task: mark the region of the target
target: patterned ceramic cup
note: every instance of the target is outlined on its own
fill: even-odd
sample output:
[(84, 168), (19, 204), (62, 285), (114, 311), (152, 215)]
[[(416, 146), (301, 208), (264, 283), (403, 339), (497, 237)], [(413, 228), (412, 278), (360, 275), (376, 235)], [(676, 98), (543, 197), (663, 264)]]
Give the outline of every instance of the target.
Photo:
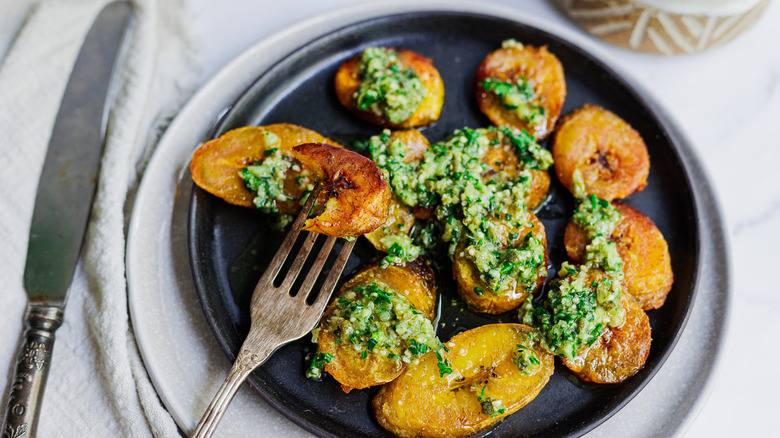
[(730, 41), (754, 23), (768, 4), (770, 0), (554, 0), (569, 17), (589, 33), (615, 45), (633, 50), (668, 55), (698, 52)]

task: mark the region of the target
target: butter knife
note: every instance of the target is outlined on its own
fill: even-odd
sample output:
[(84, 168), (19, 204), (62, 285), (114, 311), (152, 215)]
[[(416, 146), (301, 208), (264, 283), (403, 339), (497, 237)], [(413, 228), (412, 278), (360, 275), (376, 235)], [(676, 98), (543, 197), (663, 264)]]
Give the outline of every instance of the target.
[(52, 132), (37, 191), (30, 233), (23, 283), (29, 299), (25, 313), (25, 326), (10, 387), (2, 433), (4, 438), (34, 437), (50, 363), (55, 332), (62, 322), (68, 292), (80, 253), (94, 197), (102, 152), (108, 88), (117, 52), (132, 11), (129, 2), (113, 2), (104, 7), (97, 16), (84, 41), (67, 84)]

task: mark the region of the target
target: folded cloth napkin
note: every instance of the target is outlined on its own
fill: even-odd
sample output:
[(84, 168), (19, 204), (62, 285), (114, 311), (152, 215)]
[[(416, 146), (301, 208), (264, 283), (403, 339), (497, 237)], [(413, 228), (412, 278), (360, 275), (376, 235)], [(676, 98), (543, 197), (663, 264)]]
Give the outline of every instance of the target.
[[(98, 188), (80, 264), (73, 281), (62, 327), (58, 331), (38, 429), (40, 437), (91, 437), (180, 436), (176, 426), (155, 393), (141, 361), (129, 322), (125, 278), (125, 235), (134, 188), (162, 130), (201, 80), (194, 39), (186, 24), (193, 18), (184, 0), (134, 0), (135, 16), (122, 48), (123, 54), (112, 84), (112, 101)], [(31, 218), (39, 176), (59, 104), (81, 43), (98, 12), (108, 0), (54, 0), (31, 3), (28, 16), (13, 37), (4, 36), (9, 43), (0, 64), (0, 130), (3, 140), (0, 149), (0, 302), (0, 368), (11, 373), (18, 343), (26, 299), (22, 281)], [(7, 384), (3, 393), (3, 408), (8, 396)], [(5, 15), (7, 5), (0, 5), (0, 15)]]

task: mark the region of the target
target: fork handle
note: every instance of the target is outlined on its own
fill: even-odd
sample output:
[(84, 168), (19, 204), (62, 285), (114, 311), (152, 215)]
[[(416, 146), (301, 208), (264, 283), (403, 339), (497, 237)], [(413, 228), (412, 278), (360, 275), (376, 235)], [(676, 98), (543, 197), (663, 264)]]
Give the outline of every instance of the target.
[(252, 371), (265, 362), (275, 349), (267, 349), (251, 351), (243, 346), (242, 347), (228, 375), (209, 405), (191, 437), (194, 438), (206, 438), (211, 437), (237, 391)]

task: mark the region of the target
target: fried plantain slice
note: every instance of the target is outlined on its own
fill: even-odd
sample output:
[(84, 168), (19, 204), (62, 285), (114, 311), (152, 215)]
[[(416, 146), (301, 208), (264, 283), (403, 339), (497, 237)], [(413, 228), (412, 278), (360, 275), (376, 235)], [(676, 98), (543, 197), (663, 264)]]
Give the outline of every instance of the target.
[[(382, 344), (375, 345), (370, 351), (366, 351), (370, 345), (363, 345), (360, 337), (350, 337), (344, 331), (344, 322), (334, 317), (363, 296), (369, 289), (360, 289), (360, 286), (367, 287), (373, 284), (381, 284), (386, 290), (403, 297), (399, 302), (405, 301), (431, 322), (434, 317), (436, 298), (436, 286), (433, 271), (425, 260), (419, 258), (414, 261), (401, 265), (390, 265), (383, 268), (376, 264), (362, 270), (343, 285), (323, 316), (319, 328), (317, 339), (320, 354), (330, 355), (330, 362), (324, 365), (324, 369), (340, 383), (344, 392), (383, 384), (396, 378), (406, 367), (404, 345), (399, 345), (397, 349), (385, 349)], [(408, 343), (408, 340), (398, 339), (400, 343)], [(395, 350), (397, 358), (390, 356)], [(410, 354), (407, 360), (415, 356)], [(372, 306), (373, 310), (379, 306)]]
[(599, 339), (572, 359), (562, 358), (562, 362), (582, 380), (597, 383), (619, 383), (626, 380), (638, 372), (644, 365), (649, 354), (651, 342), (651, 329), (647, 315), (630, 295), (623, 293), (620, 300), (622, 306), (625, 310), (625, 320), (623, 324), (615, 328), (607, 328)]
[[(322, 143), (308, 143), (293, 147), (292, 154), (301, 164), (310, 170), (321, 186), (318, 204), (322, 211), (314, 217), (307, 220), (303, 228), (305, 230), (340, 237), (356, 236), (373, 231), (387, 221), (390, 201), (392, 195), (389, 185), (374, 162), (357, 153)], [(324, 206), (321, 200), (325, 196)]]
[[(521, 165), (516, 146), (513, 146), (509, 136), (498, 130), (489, 130), (486, 135), (491, 144), (486, 150), (485, 154), (481, 157), (481, 161), (487, 165), (486, 173), (482, 176), (488, 177), (504, 171), (510, 178), (515, 176), (525, 167)], [(533, 210), (546, 199), (550, 185), (550, 177), (547, 170), (529, 168), (528, 171), (530, 175), (527, 191), (525, 197), (525, 204), (527, 208)]]
[[(373, 232), (364, 235), (374, 247), (380, 251), (387, 252), (398, 239), (393, 236), (409, 235), (415, 220), (415, 215), (413, 209), (402, 202), (394, 195), (391, 200), (388, 221)], [(429, 141), (417, 129), (392, 131), (387, 138), (387, 143), (399, 143), (405, 152), (404, 163), (411, 163), (422, 159), (425, 151), (430, 145)], [(398, 176), (390, 172), (390, 179)], [(382, 141), (381, 135), (377, 140)], [(372, 156), (375, 160), (379, 158)], [(388, 135), (386, 131), (383, 135)]]
[[(248, 189), (239, 174), (244, 168), (262, 162), (275, 150), (279, 151), (283, 159), (292, 161), (291, 150), (296, 145), (313, 142), (330, 144), (341, 147), (336, 143), (311, 130), (291, 124), (273, 124), (259, 127), (244, 127), (233, 130), (203, 144), (194, 152), (190, 166), (193, 179), (198, 186), (232, 204), (247, 207), (253, 207), (253, 201), (257, 195)], [(292, 199), (285, 201), (272, 200), (272, 207), (280, 213), (295, 215), (300, 209), (299, 199), (304, 193), (304, 188), (311, 183), (309, 176), (301, 175), (301, 171), (290, 170), (285, 173), (282, 186)]]
[[(512, 278), (503, 284), (499, 290), (493, 291), (481, 278), (481, 273), (475, 263), (467, 258), (464, 253), (465, 245), (461, 242), (455, 252), (452, 269), (458, 292), (469, 308), (477, 312), (492, 314), (499, 314), (516, 308), (531, 294), (539, 291), (547, 275), (546, 269), (538, 270), (532, 281), (523, 281), (519, 278)], [(511, 242), (512, 247), (522, 247), (529, 233), (533, 234), (539, 241), (544, 250), (544, 259), (540, 266), (546, 267), (548, 262), (547, 243), (544, 227), (534, 213), (529, 210), (530, 220), (526, 226), (518, 229), (511, 229), (508, 225), (503, 228), (504, 234), (497, 239), (508, 247), (510, 233), (515, 237)]]
[(375, 230), (364, 235), (371, 244), (378, 250), (383, 252), (387, 252), (395, 241), (395, 236), (408, 236), (414, 224), (415, 217), (411, 208), (401, 203), (393, 196), (390, 201), (388, 218), (386, 222)]
[(552, 151), (556, 173), (563, 185), (571, 191), (574, 173), (579, 170), (582, 176), (585, 192), (609, 201), (621, 199), (644, 189), (649, 171), (649, 157), (646, 146), (640, 134), (618, 116), (597, 105), (585, 104), (563, 117), (554, 136)]
[(561, 111), (566, 95), (566, 85), (562, 66), (557, 57), (548, 51), (546, 46), (538, 47), (520, 44), (513, 40), (508, 40), (503, 43), (502, 48), (488, 54), (478, 68), (474, 82), (474, 90), (480, 110), (495, 124), (529, 132), (538, 139), (543, 139), (552, 131)]
[(409, 128), (427, 125), (438, 119), (443, 105), (444, 95), (444, 86), (440, 76), (431, 59), (407, 49), (402, 48), (370, 47), (341, 64), (335, 76), (335, 90), (340, 103), (359, 117), (371, 123), (392, 128)]
[[(612, 202), (620, 214), (620, 219), (608, 240), (614, 242), (623, 263), (624, 280), (627, 292), (637, 301), (643, 310), (655, 309), (662, 306), (673, 284), (673, 275), (668, 246), (663, 236), (651, 219), (632, 207), (618, 202)], [(584, 263), (585, 249), (589, 242), (585, 231), (577, 224), (570, 220), (565, 230), (564, 241), (569, 259), (574, 263)]]
[(554, 357), (531, 345), (530, 335), (534, 329), (520, 324), (494, 324), (477, 327), (457, 335), (445, 344), (449, 350), (438, 357), (434, 351), (421, 358), (418, 364), (411, 365), (395, 380), (381, 388), (373, 400), (373, 407), (378, 423), (399, 437), (465, 437), (486, 429), (531, 402), (546, 384), (554, 370)]

